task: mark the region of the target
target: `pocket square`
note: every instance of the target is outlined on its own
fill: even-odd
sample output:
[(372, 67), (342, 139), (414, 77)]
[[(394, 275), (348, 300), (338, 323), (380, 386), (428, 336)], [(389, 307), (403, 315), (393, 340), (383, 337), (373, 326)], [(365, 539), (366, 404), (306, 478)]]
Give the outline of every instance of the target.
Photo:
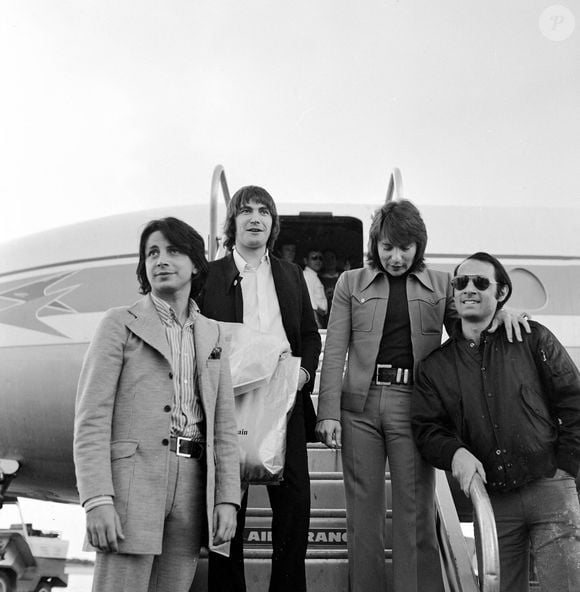
[(212, 358), (213, 360), (222, 358), (221, 357), (222, 349), (220, 346), (216, 346), (212, 351), (209, 357), (210, 361)]

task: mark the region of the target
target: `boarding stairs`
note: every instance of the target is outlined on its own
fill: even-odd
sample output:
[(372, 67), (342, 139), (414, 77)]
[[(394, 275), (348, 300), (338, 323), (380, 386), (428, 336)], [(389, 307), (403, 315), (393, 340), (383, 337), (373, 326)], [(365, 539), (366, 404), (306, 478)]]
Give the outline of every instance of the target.
[[(307, 585), (309, 592), (348, 592), (348, 567), (346, 537), (346, 505), (343, 481), (341, 453), (318, 443), (310, 443), (307, 448), (311, 486), (311, 517), (306, 563)], [(475, 576), (473, 550), (464, 537), (445, 473), (438, 471), (436, 482), (436, 500), (438, 519), (438, 532), (446, 592), (499, 592), (499, 571), (495, 525), (483, 483), (473, 485), (472, 496), (481, 530), (485, 535), (483, 562), (479, 569), (482, 575), (479, 579)], [(271, 556), (271, 511), (266, 486), (250, 485), (244, 540), (245, 572), (248, 592), (268, 592)], [(385, 561), (387, 576), (391, 579), (392, 553), (392, 527), (391, 483), (387, 465), (385, 476), (386, 515), (385, 520)], [(207, 589), (207, 554), (202, 553), (195, 580), (190, 592), (200, 592)], [(319, 365), (313, 398), (316, 407), (320, 370)], [(323, 347), (326, 331), (322, 330)]]

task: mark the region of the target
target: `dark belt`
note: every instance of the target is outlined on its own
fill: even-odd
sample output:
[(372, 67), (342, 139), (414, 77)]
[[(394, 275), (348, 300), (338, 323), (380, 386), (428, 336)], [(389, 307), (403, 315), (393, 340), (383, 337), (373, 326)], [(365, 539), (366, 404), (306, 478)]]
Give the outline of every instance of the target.
[(171, 436), (170, 439), (170, 450), (176, 453), (176, 455), (195, 459), (201, 459), (205, 452), (205, 446), (203, 442), (195, 441), (190, 438)]
[(375, 369), (374, 384), (382, 386), (387, 386), (393, 384), (400, 384), (409, 385), (413, 384), (412, 369), (391, 367), (393, 366), (390, 364), (377, 364)]

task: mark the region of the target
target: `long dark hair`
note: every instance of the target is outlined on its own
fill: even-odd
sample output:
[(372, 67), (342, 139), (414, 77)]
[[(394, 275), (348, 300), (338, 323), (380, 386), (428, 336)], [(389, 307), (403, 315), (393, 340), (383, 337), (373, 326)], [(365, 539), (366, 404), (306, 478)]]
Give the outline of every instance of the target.
[(378, 244), (386, 234), (392, 244), (400, 247), (416, 243), (416, 252), (411, 271), (421, 271), (425, 266), (424, 256), (427, 242), (427, 232), (425, 224), (418, 209), (410, 200), (397, 200), (388, 202), (375, 211), (370, 229), (367, 260), (372, 267), (385, 271), (382, 266), (378, 252)]
[(139, 260), (136, 272), (140, 286), (140, 293), (146, 294), (152, 291), (146, 272), (146, 257), (145, 248), (150, 235), (157, 231), (161, 232), (167, 241), (179, 250), (188, 256), (199, 272), (192, 277), (190, 297), (195, 299), (205, 283), (208, 271), (208, 264), (205, 254), (204, 240), (195, 229), (183, 221), (174, 217), (167, 217), (150, 221), (145, 227), (141, 234), (139, 246)]
[(241, 208), (246, 205), (252, 200), (267, 207), (272, 217), (272, 226), (270, 235), (267, 244), (267, 249), (272, 249), (280, 231), (279, 219), (275, 203), (271, 195), (264, 188), (257, 186), (244, 186), (235, 193), (229, 202), (224, 225), (224, 246), (230, 250), (235, 246), (236, 234), (236, 218), (239, 213)]

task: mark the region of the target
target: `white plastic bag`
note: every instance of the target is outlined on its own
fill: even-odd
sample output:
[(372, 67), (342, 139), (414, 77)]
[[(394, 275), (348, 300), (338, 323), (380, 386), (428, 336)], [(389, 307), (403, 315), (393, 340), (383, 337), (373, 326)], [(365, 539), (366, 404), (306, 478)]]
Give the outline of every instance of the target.
[(229, 345), (232, 380), (234, 389), (242, 481), (248, 483), (272, 484), (281, 481), (283, 474), (286, 444), (287, 422), (295, 402), (301, 358), (294, 357), (287, 351), (283, 351), (279, 338), (258, 332), (241, 324), (231, 323), (220, 323), (225, 331)]
[(283, 478), (286, 444), (287, 422), (295, 402), (300, 364), (300, 358), (288, 356), (280, 359), (274, 373), (269, 382), (235, 397), (236, 416), (240, 449), (241, 481), (251, 483), (277, 483)]

